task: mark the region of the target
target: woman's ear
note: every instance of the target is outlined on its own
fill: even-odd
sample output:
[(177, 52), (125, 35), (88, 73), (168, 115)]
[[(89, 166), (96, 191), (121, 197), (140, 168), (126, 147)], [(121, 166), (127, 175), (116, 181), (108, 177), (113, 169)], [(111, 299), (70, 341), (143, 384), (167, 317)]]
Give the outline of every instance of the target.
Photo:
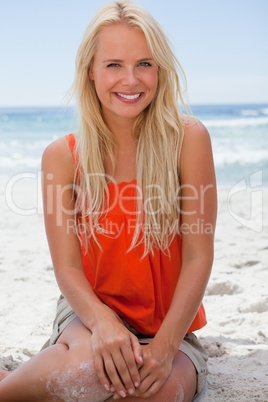
[(90, 80), (94, 81), (94, 75), (92, 71), (92, 69), (89, 73), (89, 76)]

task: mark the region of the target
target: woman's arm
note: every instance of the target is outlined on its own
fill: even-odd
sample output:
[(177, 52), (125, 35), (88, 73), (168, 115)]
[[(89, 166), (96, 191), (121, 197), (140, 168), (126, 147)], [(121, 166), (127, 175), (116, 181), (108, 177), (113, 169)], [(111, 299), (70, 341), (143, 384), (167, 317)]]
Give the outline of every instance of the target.
[(163, 384), (170, 373), (173, 361), (179, 346), (192, 322), (200, 306), (211, 271), (213, 260), (213, 247), (217, 208), (216, 184), (213, 159), (210, 138), (206, 128), (198, 122), (186, 127), (182, 149), (181, 160), (181, 180), (182, 190), (181, 195), (182, 203), (181, 207), (182, 253), (182, 265), (180, 277), (168, 312), (159, 330), (151, 344), (144, 348), (144, 365), (140, 371), (142, 382), (140, 388), (144, 398), (153, 395)]
[(82, 322), (92, 333), (91, 342), (96, 370), (101, 383), (109, 387), (112, 383), (118, 392), (127, 389), (134, 388), (135, 382), (139, 384), (140, 378), (137, 367), (142, 351), (138, 341), (134, 335), (130, 333), (109, 308), (103, 304), (95, 294), (84, 273), (83, 269), (80, 243), (74, 229), (75, 215), (75, 202), (73, 196), (73, 184), (75, 173), (74, 162), (65, 136), (51, 144), (45, 151), (42, 158), (43, 196), (45, 226), (56, 278), (60, 289)]
[(182, 191), (181, 220), (182, 242), (182, 265), (181, 274), (175, 292), (171, 306), (156, 338), (160, 338), (167, 329), (170, 346), (176, 351), (195, 316), (201, 304), (211, 271), (214, 253), (214, 238), (217, 210), (217, 195), (215, 174), (210, 137), (202, 123), (198, 122), (186, 128), (181, 157), (181, 179)]
[(74, 310), (78, 313), (81, 320), (88, 329), (96, 322), (95, 309), (102, 308), (101, 303), (94, 293), (89, 283), (85, 279), (83, 268), (79, 241), (74, 229), (74, 221), (75, 217), (74, 212), (75, 204), (72, 191), (75, 172), (75, 166), (65, 138), (61, 138), (48, 146), (44, 152), (42, 160), (42, 177), (43, 181), (42, 185), (45, 227), (56, 278), (60, 289)]

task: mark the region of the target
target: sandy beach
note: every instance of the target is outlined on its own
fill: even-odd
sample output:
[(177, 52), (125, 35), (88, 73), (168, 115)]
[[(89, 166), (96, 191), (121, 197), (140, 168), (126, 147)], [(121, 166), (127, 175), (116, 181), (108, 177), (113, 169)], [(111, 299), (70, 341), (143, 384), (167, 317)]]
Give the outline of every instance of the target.
[[(202, 394), (197, 398), (198, 402), (227, 401), (263, 401), (268, 401), (268, 220), (267, 213), (268, 189), (255, 187), (255, 191), (224, 188), (219, 189), (218, 222), (215, 241), (215, 258), (213, 270), (204, 300), (209, 325), (197, 333), (209, 355), (209, 374), (206, 387)], [(38, 352), (50, 334), (59, 292), (54, 276), (44, 228), (38, 177), (33, 174), (26, 179), (19, 180), (1, 177), (0, 188), (0, 206), (1, 210), (0, 233), (0, 367), (12, 370)]]

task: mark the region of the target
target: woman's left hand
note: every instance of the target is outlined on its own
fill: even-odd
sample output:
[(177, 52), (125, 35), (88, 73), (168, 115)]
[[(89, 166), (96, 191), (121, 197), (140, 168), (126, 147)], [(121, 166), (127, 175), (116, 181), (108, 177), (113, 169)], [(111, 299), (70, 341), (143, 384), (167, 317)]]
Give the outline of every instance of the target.
[(165, 382), (169, 376), (171, 372), (172, 368), (172, 364), (175, 356), (170, 352), (165, 351), (157, 345), (156, 345), (153, 340), (150, 344), (143, 346), (143, 364), (139, 371), (140, 375), (141, 381), (140, 385), (136, 391), (135, 395), (140, 396), (143, 398), (148, 398), (152, 396), (158, 392)]

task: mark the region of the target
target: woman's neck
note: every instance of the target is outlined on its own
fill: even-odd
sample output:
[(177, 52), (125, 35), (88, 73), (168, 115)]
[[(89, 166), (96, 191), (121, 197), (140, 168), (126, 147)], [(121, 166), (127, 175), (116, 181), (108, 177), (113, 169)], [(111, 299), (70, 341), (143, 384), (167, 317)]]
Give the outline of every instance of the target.
[(116, 153), (118, 152), (120, 154), (127, 153), (132, 151), (137, 148), (136, 147), (136, 142), (133, 137), (133, 126), (135, 121), (131, 121), (128, 119), (116, 119), (116, 121), (109, 119), (106, 123), (113, 135), (114, 140), (116, 147)]

